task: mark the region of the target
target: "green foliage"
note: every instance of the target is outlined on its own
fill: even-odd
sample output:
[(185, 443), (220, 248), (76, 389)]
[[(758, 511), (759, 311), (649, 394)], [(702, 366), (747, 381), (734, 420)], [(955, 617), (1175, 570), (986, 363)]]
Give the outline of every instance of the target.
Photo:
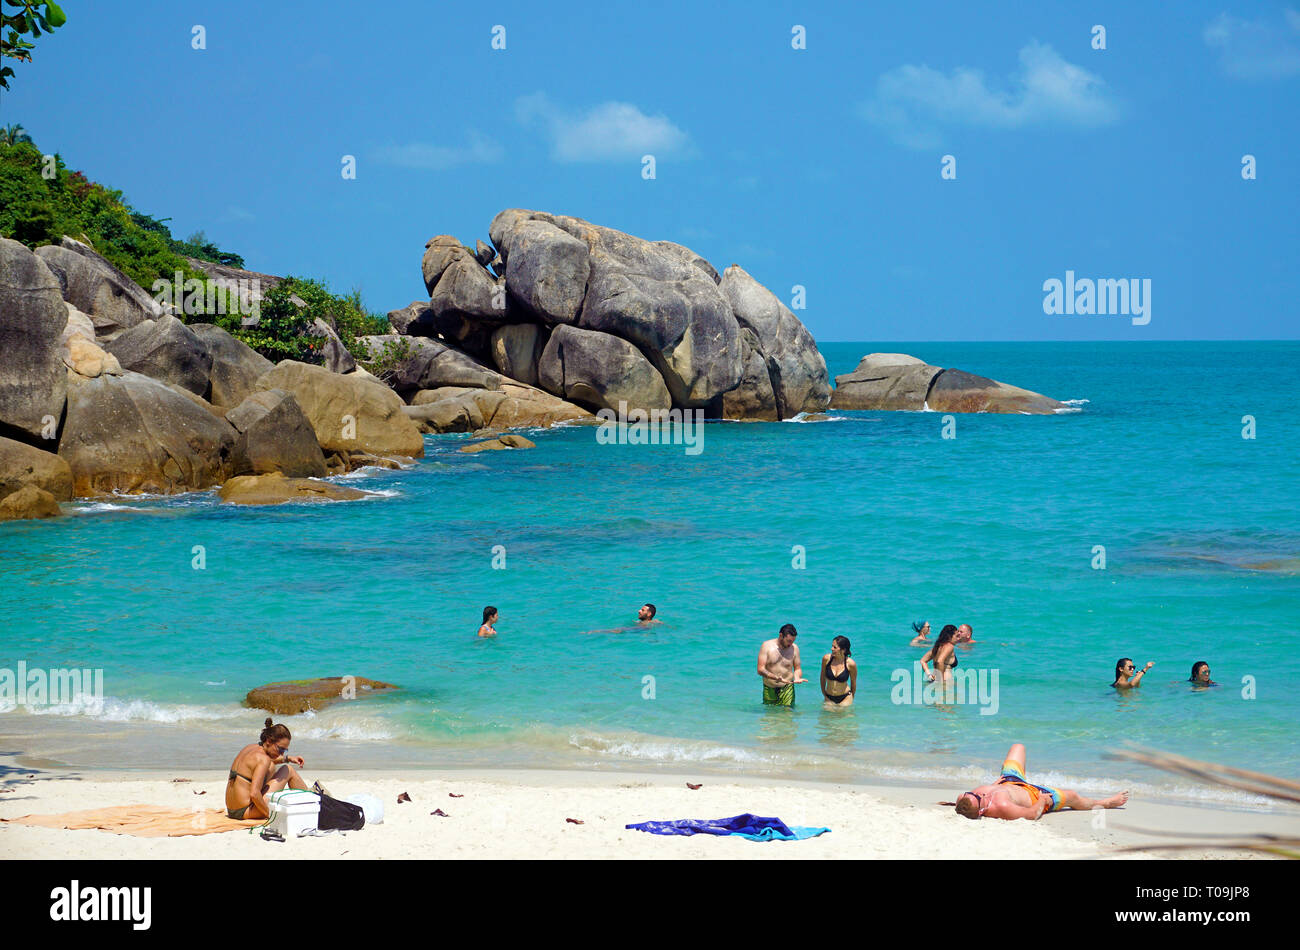
[(357, 291), (341, 297), (332, 294), (324, 283), (316, 280), (289, 276), (262, 296), (258, 322), (252, 326), (243, 326), (239, 315), (235, 314), (217, 318), (217, 324), (272, 361), (290, 359), (316, 364), (322, 363), (324, 339), (310, 332), (317, 318), (334, 327), (344, 345), (360, 361), (369, 355), (357, 337), (387, 333), (390, 329), (387, 319), (367, 312)]
[(39, 39), (42, 30), (48, 33), (66, 24), (66, 16), (58, 4), (50, 0), (0, 0), (0, 88), (9, 89), (8, 78), (15, 75), (12, 68), (3, 64), (4, 59), (9, 58), (19, 61), (32, 61), (30, 51), (35, 45), (22, 38), (28, 35)]
[(14, 145), (22, 143), (32, 143), (31, 137), (21, 125), (14, 124), (0, 128), (0, 144), (7, 145)]
[(379, 352), (374, 354), (366, 354), (369, 358), (363, 359), (354, 352), (360, 366), (386, 383), (390, 382), (392, 374), (410, 356), (411, 346), (410, 340), (404, 336), (397, 339), (385, 341)]
[[(206, 280), (206, 276), (188, 263), (183, 256), (187, 244), (173, 239), (164, 221), (137, 212), (124, 203), (122, 193), (88, 180), (82, 172), (69, 170), (56, 153), (48, 160), (19, 126), (11, 126), (0, 140), (0, 234), (32, 247), (59, 242), (64, 234), (85, 242), (151, 294), (155, 280), (173, 281), (178, 270), (184, 279)], [(191, 254), (206, 259), (239, 258), (212, 248), (215, 254)]]
[[(149, 293), (178, 307), (187, 323), (215, 323), (271, 360), (291, 359), (319, 364), (323, 356), (323, 339), (308, 332), (318, 317), (335, 328), (342, 342), (358, 359), (368, 356), (356, 337), (390, 332), (386, 317), (366, 312), (359, 291), (337, 297), (319, 280), (289, 277), (263, 295), (257, 323), (246, 326), (237, 296), (214, 284), (184, 258), (188, 257), (244, 268), (241, 256), (218, 249), (201, 230), (182, 242), (172, 237), (166, 218), (157, 219), (125, 205), (122, 194), (89, 180), (80, 171), (70, 171), (58, 155), (46, 157), (17, 126), (10, 126), (0, 138), (0, 233), (32, 248), (60, 241), (65, 234), (88, 244)], [(178, 299), (153, 292), (157, 280), (166, 281)], [(175, 287), (177, 271), (184, 284)]]

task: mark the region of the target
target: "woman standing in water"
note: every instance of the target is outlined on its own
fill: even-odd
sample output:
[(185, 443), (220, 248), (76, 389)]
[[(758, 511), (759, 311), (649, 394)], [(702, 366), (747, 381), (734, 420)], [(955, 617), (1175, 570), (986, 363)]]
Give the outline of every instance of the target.
[[(922, 657), (920, 662), (927, 675), (927, 680), (933, 681), (938, 675), (946, 682), (951, 677), (950, 671), (958, 665), (953, 644), (957, 629), (955, 625), (949, 624), (944, 626), (936, 640)], [(929, 665), (932, 660), (936, 669), (931, 671)]]
[(1116, 663), (1115, 674), (1115, 679), (1111, 686), (1117, 689), (1128, 689), (1138, 687), (1146, 672), (1154, 666), (1154, 662), (1148, 662), (1140, 672), (1135, 672), (1135, 667), (1131, 658), (1122, 658)]
[(930, 631), (930, 625), (928, 621), (916, 621), (911, 625), (916, 635), (911, 641), (909, 645), (913, 647), (924, 646), (928, 646), (932, 643), (928, 638)]
[(477, 637), (492, 637), (496, 636), (495, 624), (498, 619), (498, 612), (496, 608), (492, 606), (486, 606), (483, 611), (483, 618), (482, 623), (477, 633)]
[(1199, 661), (1192, 665), (1191, 675), (1189, 681), (1195, 687), (1207, 687), (1220, 685), (1211, 680), (1209, 664), (1205, 661)]
[(850, 642), (845, 636), (837, 636), (833, 639), (831, 652), (823, 656), (821, 668), (821, 688), (826, 702), (839, 706), (851, 706), (856, 689), (857, 663), (851, 659)]

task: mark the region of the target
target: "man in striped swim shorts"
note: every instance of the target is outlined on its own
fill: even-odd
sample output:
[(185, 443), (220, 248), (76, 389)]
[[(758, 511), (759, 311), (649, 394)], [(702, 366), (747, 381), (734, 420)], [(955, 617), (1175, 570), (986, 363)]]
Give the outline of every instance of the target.
[(981, 786), (959, 796), (955, 804), (957, 813), (973, 820), (985, 816), (1010, 820), (1022, 818), (1036, 820), (1046, 813), (1065, 809), (1088, 810), (1095, 808), (1118, 808), (1126, 803), (1129, 794), (1125, 791), (1104, 799), (1089, 799), (1071, 790), (1033, 784), (1028, 781), (1025, 772), (1026, 752), (1024, 744), (1017, 743), (1011, 747), (1003, 764), (1001, 775), (995, 783)]

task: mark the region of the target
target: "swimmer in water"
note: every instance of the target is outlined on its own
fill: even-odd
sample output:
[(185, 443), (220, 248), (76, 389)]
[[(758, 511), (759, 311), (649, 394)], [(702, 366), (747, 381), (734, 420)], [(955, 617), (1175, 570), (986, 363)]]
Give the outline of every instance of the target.
[(1189, 679), (1193, 686), (1201, 688), (1220, 685), (1211, 680), (1209, 664), (1205, 661), (1199, 661), (1192, 665), (1191, 675)]
[(928, 638), (930, 631), (930, 625), (928, 621), (916, 621), (912, 623), (912, 628), (916, 634), (909, 644), (910, 647), (927, 646), (931, 645), (931, 641)]
[(499, 618), (497, 609), (492, 606), (486, 606), (483, 611), (483, 621), (477, 633), (477, 637), (493, 637), (497, 635), (495, 628), (495, 624)]
[(1148, 662), (1140, 672), (1135, 672), (1135, 667), (1131, 658), (1122, 658), (1117, 662), (1115, 670), (1115, 679), (1111, 686), (1117, 689), (1129, 689), (1139, 687), (1145, 674), (1154, 666), (1154, 662)]

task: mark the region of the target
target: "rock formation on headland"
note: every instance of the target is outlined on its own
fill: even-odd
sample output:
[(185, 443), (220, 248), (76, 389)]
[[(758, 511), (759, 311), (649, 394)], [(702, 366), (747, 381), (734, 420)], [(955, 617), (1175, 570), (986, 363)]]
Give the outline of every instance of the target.
[[(722, 275), (694, 251), (668, 241), (653, 242), (568, 216), (510, 208), (495, 216), (489, 228), (491, 247), (480, 241), (474, 251), (445, 234), (427, 242), (421, 272), (429, 298), (388, 314), (395, 336), (412, 340), (412, 354), (394, 373), (394, 387), (416, 405), (418, 392), (448, 386), (498, 390), (504, 382), (538, 389), (586, 410), (700, 408), (711, 418), (778, 420), (826, 408), (831, 396), (826, 366), (809, 331), (780, 300), (735, 264)], [(415, 340), (437, 341), (433, 352)], [(391, 338), (369, 338), (376, 348)]]
[[(1061, 404), (1036, 394), (901, 355), (871, 354), (831, 392), (825, 362), (807, 328), (779, 299), (736, 264), (720, 273), (692, 249), (667, 241), (650, 241), (566, 215), (511, 209), (498, 213), (473, 249), (444, 234), (426, 243), (420, 273), (428, 298), (387, 314), (392, 333), (357, 338), (350, 353), (328, 319), (316, 319), (309, 333), (322, 338), (320, 366), (285, 359), (275, 365), (217, 325), (187, 323), (174, 305), (151, 296), (90, 247), (70, 238), (36, 250), (0, 237), (0, 519), (57, 516), (60, 501), (118, 492), (170, 493), (213, 488), (246, 476), (221, 497), (292, 498), (319, 497), (323, 489), (306, 480), (423, 455), (423, 434), (593, 423), (598, 410), (698, 409), (711, 419), (778, 421), (827, 409), (932, 409), (955, 412), (1051, 412)], [(223, 286), (264, 294), (280, 278), (203, 263)], [(513, 436), (480, 449), (513, 446)]]
[(831, 408), (850, 410), (929, 410), (948, 413), (988, 412), (995, 413), (1050, 414), (1064, 408), (1064, 404), (1043, 395), (955, 369), (942, 369), (911, 356), (893, 353), (873, 353), (864, 357), (853, 372), (836, 377), (836, 386), (830, 402)]

